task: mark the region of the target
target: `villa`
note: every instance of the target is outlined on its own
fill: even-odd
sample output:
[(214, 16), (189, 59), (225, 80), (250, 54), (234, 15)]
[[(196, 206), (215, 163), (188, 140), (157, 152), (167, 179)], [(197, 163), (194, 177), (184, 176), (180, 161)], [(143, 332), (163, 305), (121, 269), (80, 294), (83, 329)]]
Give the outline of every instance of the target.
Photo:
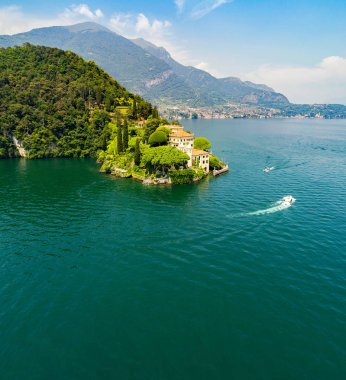
[(209, 174), (209, 162), (210, 154), (209, 152), (197, 149), (194, 149), (194, 134), (184, 131), (184, 128), (182, 126), (170, 125), (166, 126), (172, 131), (169, 135), (169, 145), (174, 146), (189, 156), (188, 167), (196, 165), (204, 169)]
[(209, 173), (209, 161), (210, 153), (202, 150), (197, 149), (193, 149), (192, 152), (192, 163), (195, 165), (197, 165), (202, 168), (207, 172), (205, 173)]

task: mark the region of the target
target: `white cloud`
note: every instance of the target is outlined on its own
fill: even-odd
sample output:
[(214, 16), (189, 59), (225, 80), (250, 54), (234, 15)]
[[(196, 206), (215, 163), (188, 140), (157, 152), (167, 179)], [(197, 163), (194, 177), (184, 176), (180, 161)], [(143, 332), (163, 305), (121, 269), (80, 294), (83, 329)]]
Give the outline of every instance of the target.
[(136, 20), (135, 28), (138, 33), (143, 33), (148, 34), (151, 36), (159, 36), (163, 34), (171, 27), (171, 23), (168, 21), (164, 21), (156, 20), (156, 19), (151, 22), (150, 21), (144, 14), (140, 13), (137, 17), (137, 22)]
[(229, 3), (233, 1), (234, 0), (206, 0), (204, 1), (203, 1), (198, 4), (192, 9), (191, 16), (194, 19), (199, 19), (205, 16), (221, 6), (227, 3)]
[(102, 18), (103, 16), (103, 12), (99, 9), (94, 10), (93, 12), (87, 4), (79, 4), (77, 5), (73, 5), (65, 9), (65, 11), (59, 16), (64, 20), (74, 22), (74, 20), (79, 20), (76, 22), (78, 22), (82, 19), (84, 19), (96, 21)]
[(182, 12), (185, 6), (185, 0), (176, 0), (174, 1), (178, 11), (180, 13)]
[(150, 20), (144, 13), (136, 14), (117, 13), (112, 15), (111, 19), (107, 25), (110, 29), (127, 38), (131, 39), (140, 37), (149, 41), (158, 46), (162, 46), (172, 54), (174, 58), (181, 62), (190, 63), (188, 59), (188, 52), (179, 45), (181, 44), (176, 42), (172, 31), (173, 26), (169, 21), (156, 19)]
[(173, 25), (168, 21), (155, 19), (151, 20), (145, 15), (143, 13), (137, 14), (116, 13), (112, 15), (111, 19), (107, 25), (110, 29), (127, 38), (131, 39), (140, 37), (149, 41), (158, 46), (162, 46), (163, 47), (172, 54), (172, 56), (180, 62), (187, 64), (192, 64), (188, 57), (188, 51), (181, 47), (181, 43), (176, 41), (172, 32)]
[(140, 37), (150, 39), (153, 43), (157, 43), (164, 40), (170, 33), (169, 30), (172, 26), (170, 22), (165, 20), (163, 21), (155, 19), (151, 21), (148, 17), (141, 13), (137, 15), (127, 14), (119, 13), (121, 14), (113, 14), (110, 20), (109, 25), (111, 29), (124, 36), (130, 38)]
[(84, 4), (80, 4), (78, 5), (74, 5), (65, 9), (62, 13), (54, 16), (43, 18), (39, 18), (32, 14), (23, 11), (22, 7), (16, 6), (10, 6), (0, 7), (0, 34), (14, 34), (28, 31), (35, 28), (57, 25), (66, 25), (86, 21), (101, 21), (103, 18), (103, 12), (99, 9), (92, 11), (88, 5)]
[(342, 103), (346, 104), (346, 58), (338, 56), (331, 56), (325, 58), (315, 66), (310, 67), (306, 66), (294, 67), (277, 67), (270, 65), (261, 66), (257, 70), (246, 75), (245, 79), (260, 83), (264, 83), (287, 96), (293, 103)]
[(132, 34), (134, 29), (134, 25), (133, 16), (129, 14), (117, 13), (119, 14), (113, 14), (109, 22), (110, 28), (114, 31), (126, 37), (132, 37)]
[(37, 19), (33, 16), (29, 16), (23, 13), (22, 9), (17, 6), (6, 6), (0, 8), (0, 34), (13, 34), (29, 30), (33, 28), (51, 25), (49, 20), (45, 20)]

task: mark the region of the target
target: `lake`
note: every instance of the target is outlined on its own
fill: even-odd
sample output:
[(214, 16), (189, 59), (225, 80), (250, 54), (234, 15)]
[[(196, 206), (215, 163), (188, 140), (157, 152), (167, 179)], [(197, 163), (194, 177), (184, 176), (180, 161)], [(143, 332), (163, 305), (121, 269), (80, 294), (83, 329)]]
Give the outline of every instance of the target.
[[(182, 122), (186, 128), (211, 140), (213, 153), (230, 164), (231, 170), (227, 175), (207, 179), (198, 184), (172, 187), (145, 187), (140, 183), (99, 174), (93, 159), (11, 160), (0, 160), (0, 376), (1, 380), (92, 379), (177, 379), (181, 380), (222, 379), (346, 379), (346, 121), (290, 120), (191, 120)], [(297, 200), (291, 207), (280, 207), (279, 200), (290, 194)], [(263, 173), (264, 166), (275, 167), (271, 173)]]

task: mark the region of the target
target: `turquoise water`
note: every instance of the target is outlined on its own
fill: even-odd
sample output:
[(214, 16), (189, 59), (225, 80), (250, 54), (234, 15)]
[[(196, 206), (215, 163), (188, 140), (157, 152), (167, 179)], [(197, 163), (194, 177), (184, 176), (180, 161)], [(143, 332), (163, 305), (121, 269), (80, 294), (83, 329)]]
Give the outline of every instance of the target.
[[(100, 174), (93, 160), (0, 161), (0, 379), (142, 379), (345, 379), (346, 369), (346, 215), (346, 121), (272, 120), (234, 120), (230, 121), (185, 121), (186, 127), (213, 140), (213, 152), (230, 163), (232, 170), (228, 175), (207, 180), (197, 185), (168, 188), (145, 187), (131, 180), (119, 180)], [(277, 203), (284, 195), (293, 195), (297, 200), (290, 208), (283, 208)], [(266, 166), (275, 166), (271, 174), (261, 171)]]

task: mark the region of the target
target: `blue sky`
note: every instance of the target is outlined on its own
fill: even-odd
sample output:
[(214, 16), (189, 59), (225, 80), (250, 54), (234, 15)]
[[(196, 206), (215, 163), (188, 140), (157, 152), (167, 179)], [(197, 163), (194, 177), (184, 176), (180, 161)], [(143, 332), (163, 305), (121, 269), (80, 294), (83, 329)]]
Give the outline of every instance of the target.
[(60, 0), (43, 2), (35, 0), (18, 0), (14, 2), (0, 0), (0, 34), (11, 34), (42, 26), (71, 24), (88, 20), (98, 22), (127, 37), (142, 37), (167, 48), (178, 61), (204, 69), (219, 77), (228, 76), (237, 76), (244, 79), (267, 84), (282, 92), (295, 102), (337, 102), (346, 104), (346, 1), (336, 0), (293, 0), (289, 1), (275, 0), (145, 0), (114, 1), (109, 0), (89, 1), (84, 2)]

